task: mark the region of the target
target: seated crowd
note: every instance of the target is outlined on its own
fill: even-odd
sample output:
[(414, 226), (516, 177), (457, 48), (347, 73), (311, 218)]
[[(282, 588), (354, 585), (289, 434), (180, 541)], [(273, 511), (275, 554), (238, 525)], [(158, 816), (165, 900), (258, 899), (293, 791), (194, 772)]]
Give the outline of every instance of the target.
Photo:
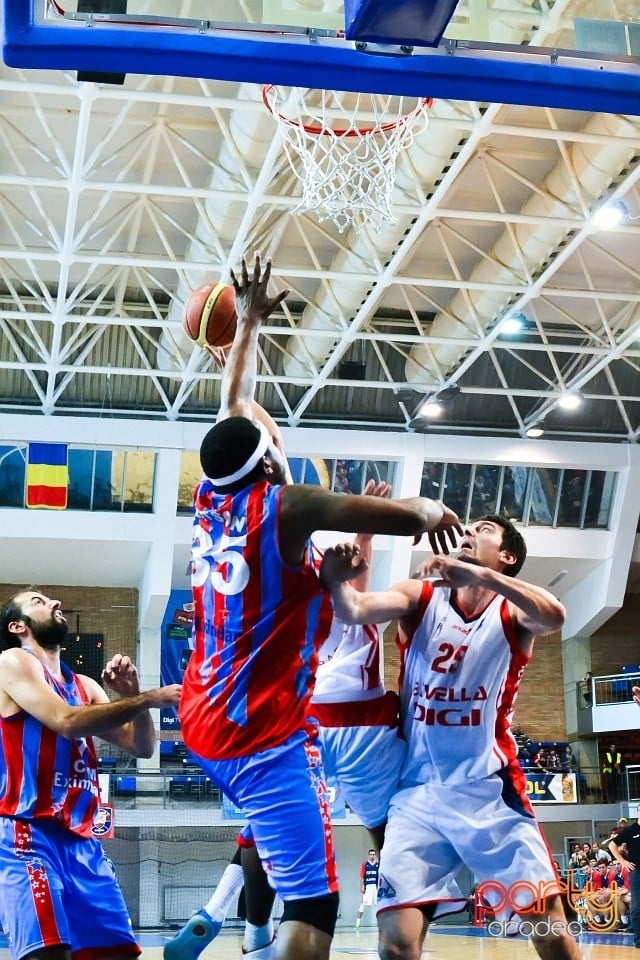
[(576, 769), (576, 763), (571, 746), (568, 742), (544, 741), (533, 741), (523, 732), (521, 727), (513, 726), (512, 731), (518, 747), (518, 759), (522, 767), (535, 771), (568, 773)]
[(628, 871), (619, 864), (609, 850), (609, 842), (628, 822), (622, 817), (618, 825), (602, 843), (586, 841), (573, 843), (567, 869), (562, 875), (569, 887), (568, 900), (581, 924), (591, 929), (624, 932), (629, 931), (630, 896)]

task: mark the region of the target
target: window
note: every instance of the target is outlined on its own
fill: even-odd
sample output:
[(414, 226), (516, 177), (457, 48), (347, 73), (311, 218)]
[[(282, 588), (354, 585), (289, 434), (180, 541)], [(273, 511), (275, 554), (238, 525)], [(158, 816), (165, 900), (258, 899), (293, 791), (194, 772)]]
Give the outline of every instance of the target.
[(127, 451), (125, 455), (126, 459), (125, 463), (123, 508), (125, 512), (152, 512), (153, 504), (153, 490), (155, 470), (155, 454), (149, 451)]
[(25, 504), (26, 462), (26, 447), (10, 446), (0, 446), (0, 506), (5, 507), (22, 508)]

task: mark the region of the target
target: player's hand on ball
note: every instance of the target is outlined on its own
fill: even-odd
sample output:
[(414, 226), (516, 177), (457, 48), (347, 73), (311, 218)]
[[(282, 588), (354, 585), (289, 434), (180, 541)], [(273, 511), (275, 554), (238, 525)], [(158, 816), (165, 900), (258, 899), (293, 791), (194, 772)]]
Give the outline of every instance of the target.
[(239, 318), (244, 317), (259, 322), (266, 320), (290, 292), (287, 288), (274, 297), (269, 297), (267, 290), (271, 274), (271, 258), (267, 258), (264, 272), (262, 268), (260, 255), (256, 253), (255, 257), (253, 273), (250, 278), (245, 257), (242, 257), (240, 275), (239, 279), (234, 272), (229, 271), (235, 292), (236, 310)]
[(211, 346), (208, 344), (204, 344), (203, 348), (207, 354), (211, 357), (216, 365), (220, 370), (224, 369), (226, 362), (226, 353), (224, 348)]

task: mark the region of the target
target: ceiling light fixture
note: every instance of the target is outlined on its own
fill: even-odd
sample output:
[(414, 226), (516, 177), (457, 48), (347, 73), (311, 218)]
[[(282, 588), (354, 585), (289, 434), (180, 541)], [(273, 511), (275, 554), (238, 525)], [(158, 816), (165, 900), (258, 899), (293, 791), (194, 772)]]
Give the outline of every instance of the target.
[(435, 397), (431, 397), (422, 404), (417, 414), (428, 419), (436, 419), (442, 416), (444, 412), (444, 408), (441, 402)]
[(544, 435), (544, 431), (542, 428), (535, 426), (530, 426), (526, 431), (526, 437), (531, 439), (535, 439), (539, 438)]
[(611, 229), (620, 224), (628, 215), (627, 210), (623, 203), (619, 202), (613, 203), (606, 203), (595, 211), (592, 215), (591, 220), (593, 226), (600, 230), (606, 230)]
[(579, 394), (572, 392), (567, 392), (560, 395), (558, 399), (558, 406), (567, 411), (573, 411), (580, 407), (582, 400)]
[(460, 393), (460, 389), (457, 383), (453, 382), (448, 385), (443, 387), (436, 393), (428, 397), (419, 407), (417, 411), (417, 416), (428, 419), (437, 419), (443, 416), (449, 403)]
[(499, 324), (499, 333), (508, 335), (517, 333), (521, 331), (524, 325), (524, 316), (520, 313), (514, 313), (506, 316)]

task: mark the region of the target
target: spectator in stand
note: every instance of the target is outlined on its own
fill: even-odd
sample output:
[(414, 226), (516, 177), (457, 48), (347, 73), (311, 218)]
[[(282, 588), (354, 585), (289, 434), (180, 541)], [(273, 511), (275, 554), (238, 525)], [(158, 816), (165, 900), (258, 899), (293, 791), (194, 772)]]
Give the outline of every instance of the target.
[(547, 772), (547, 761), (546, 757), (545, 750), (539, 747), (538, 748), (532, 758), (532, 766), (542, 772)]
[(618, 914), (620, 922), (618, 932), (631, 932), (630, 920), (631, 898), (629, 879), (629, 872), (626, 867), (622, 867), (614, 861), (614, 876), (617, 887), (618, 909)]
[(610, 853), (611, 851), (609, 845), (611, 840), (615, 838), (628, 824), (629, 820), (625, 817), (620, 817), (617, 824), (612, 830), (608, 838), (604, 842), (606, 845)]
[(604, 792), (604, 801), (610, 803), (615, 803), (622, 799), (623, 793), (623, 761), (621, 753), (613, 742), (609, 746), (604, 753), (604, 758), (602, 768)]
[(592, 844), (586, 840), (582, 845), (582, 849), (583, 855), (588, 863), (592, 860)]
[(567, 744), (563, 752), (561, 759), (561, 767), (563, 772), (571, 772), (575, 770), (576, 766), (576, 760), (573, 754), (572, 748), (570, 744)]
[(560, 757), (558, 753), (554, 748), (547, 753), (546, 762), (547, 770), (554, 772), (558, 772), (562, 769), (562, 765)]
[(594, 843), (592, 850), (595, 851), (595, 859), (599, 866), (603, 864), (610, 865), (612, 862), (613, 858), (609, 851), (607, 843), (606, 841), (600, 844)]
[(574, 843), (569, 860), (569, 867), (574, 869), (583, 868), (588, 861), (584, 854), (580, 843)]
[(567, 881), (571, 886), (573, 890), (583, 890), (587, 881), (586, 869), (588, 865), (581, 856), (578, 867), (571, 866), (567, 872)]
[[(630, 897), (629, 884), (629, 870), (619, 864), (614, 868), (602, 862), (594, 872), (591, 879), (594, 891), (590, 899), (594, 914), (593, 918), (596, 926), (604, 927), (608, 930), (615, 929), (625, 933), (629, 928)], [(619, 924), (615, 921), (619, 916)]]
[(592, 706), (593, 697), (592, 688), (592, 683), (593, 675), (591, 671), (588, 671), (580, 684), (583, 698), (586, 707), (589, 708)]

